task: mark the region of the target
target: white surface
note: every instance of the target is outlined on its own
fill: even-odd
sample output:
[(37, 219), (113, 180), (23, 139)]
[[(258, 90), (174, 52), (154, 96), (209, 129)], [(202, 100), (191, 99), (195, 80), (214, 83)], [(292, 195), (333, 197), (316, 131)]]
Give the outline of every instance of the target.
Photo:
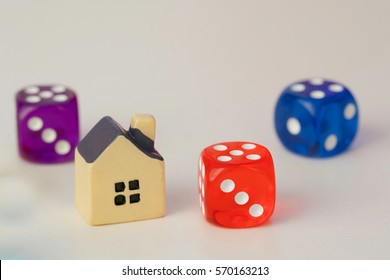
[[(390, 62), (390, 5), (387, 1), (107, 1), (1, 1), (0, 16), (0, 119), (2, 130), (0, 138), (0, 258), (57, 259), (287, 259), (390, 259), (390, 182), (389, 177), (390, 109), (389, 84)], [(39, 83), (58, 83), (70, 86), (78, 92), (82, 137), (102, 116), (109, 115), (127, 128), (132, 114), (142, 112), (153, 113), (157, 121), (156, 147), (166, 159), (167, 216), (160, 219), (92, 228), (84, 222), (74, 206), (74, 176), (73, 163), (57, 165), (33, 165), (18, 158), (14, 98), (17, 89)], [(267, 224), (255, 228), (234, 230), (217, 227), (204, 220), (199, 206), (197, 175), (198, 155), (203, 148), (214, 143), (235, 140), (256, 142), (268, 147), (274, 157), (277, 179), (277, 203), (274, 215)], [(291, 154), (282, 147), (273, 128), (273, 110), (280, 92), (287, 84), (307, 77), (322, 77), (334, 79), (350, 87), (358, 101), (361, 119), (358, 137), (349, 151), (332, 159), (308, 159)]]

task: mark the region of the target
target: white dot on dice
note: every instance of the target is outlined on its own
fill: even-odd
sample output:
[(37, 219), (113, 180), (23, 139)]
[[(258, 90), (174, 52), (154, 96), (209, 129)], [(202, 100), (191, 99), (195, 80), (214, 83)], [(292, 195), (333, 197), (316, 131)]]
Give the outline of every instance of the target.
[(223, 162), (227, 162), (231, 160), (232, 160), (232, 158), (228, 156), (220, 156), (216, 159), (219, 161)]
[(310, 78), (310, 83), (313, 85), (322, 85), (324, 82), (325, 81), (321, 78), (312, 78), (311, 80)]
[(235, 156), (239, 156), (243, 154), (244, 154), (244, 152), (240, 150), (233, 150), (229, 152), (230, 154)]
[(61, 140), (56, 143), (55, 148), (56, 153), (60, 155), (65, 155), (69, 153), (71, 149), (71, 146), (69, 142), (65, 140)]
[(301, 92), (305, 90), (306, 88), (304, 84), (295, 84), (291, 86), (291, 90), (295, 92)]
[(57, 102), (64, 102), (68, 100), (68, 96), (67, 96), (63, 94), (59, 95), (57, 95), (53, 97), (53, 100)]
[(344, 87), (338, 84), (333, 84), (329, 86), (329, 90), (333, 92), (339, 92), (343, 91), (344, 88), (342, 88)]
[(344, 109), (344, 118), (348, 120), (351, 120), (356, 114), (356, 107), (353, 103), (349, 103), (349, 105), (348, 103)]
[(42, 129), (43, 125), (44, 124), (42, 119), (38, 117), (33, 117), (29, 119), (27, 123), (28, 128), (32, 131), (40, 131), (38, 130)]
[(336, 135), (332, 134), (330, 135), (326, 138), (324, 146), (327, 151), (332, 151), (337, 145), (338, 140)]
[(263, 207), (259, 204), (254, 204), (249, 208), (249, 212), (251, 216), (256, 217), (260, 217), (264, 212), (264, 211)]
[(223, 151), (227, 150), (227, 146), (223, 145), (217, 145), (213, 147), (213, 149), (219, 151)]
[(66, 87), (61, 85), (56, 85), (55, 87), (54, 85), (51, 89), (53, 92), (58, 93), (62, 93), (66, 91)]
[(50, 128), (46, 128), (42, 133), (42, 140), (46, 143), (52, 143), (56, 140), (57, 136), (57, 134), (55, 130)]
[(39, 88), (34, 86), (30, 87), (29, 87), (24, 90), (25, 93), (30, 94), (37, 94), (39, 92)]
[(310, 97), (314, 99), (321, 99), (325, 97), (325, 93), (324, 92), (319, 90), (314, 90), (316, 91), (312, 91), (310, 94)]
[(25, 100), (27, 101), (25, 102), (32, 103), (39, 103), (41, 100), (42, 99), (38, 96), (32, 95), (34, 96), (27, 96)]
[(301, 130), (301, 126), (299, 120), (293, 117), (292, 117), (287, 120), (287, 130), (288, 130), (290, 134), (294, 135), (298, 135), (299, 134)]
[(46, 91), (48, 90), (40, 92), (39, 96), (42, 98), (46, 99), (49, 98), (53, 97), (54, 94), (50, 91)]
[(256, 148), (256, 145), (249, 143), (242, 145), (242, 148), (248, 150), (250, 150)]
[(249, 195), (245, 192), (240, 192), (235, 195), (235, 202), (240, 205), (244, 205), (245, 204), (249, 201)]
[(258, 160), (262, 157), (260, 155), (256, 154), (249, 154), (251, 155), (247, 155), (246, 158), (250, 160)]
[(205, 216), (205, 208), (203, 200), (201, 203), (201, 208), (203, 216)]
[(235, 185), (234, 181), (230, 179), (225, 179), (227, 180), (222, 181), (220, 185), (220, 188), (223, 192), (228, 193), (234, 190), (235, 186)]

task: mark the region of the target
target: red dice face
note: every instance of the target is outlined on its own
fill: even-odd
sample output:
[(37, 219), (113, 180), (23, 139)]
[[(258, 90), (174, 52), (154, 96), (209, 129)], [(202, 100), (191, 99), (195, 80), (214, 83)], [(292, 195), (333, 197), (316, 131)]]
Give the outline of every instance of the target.
[(199, 193), (202, 212), (206, 219), (225, 227), (236, 228), (250, 227), (259, 225), (266, 221), (272, 214), (275, 206), (275, 179), (273, 161), (270, 152), (264, 147), (255, 143), (243, 142), (227, 142), (213, 145), (206, 148), (202, 151), (199, 161)]

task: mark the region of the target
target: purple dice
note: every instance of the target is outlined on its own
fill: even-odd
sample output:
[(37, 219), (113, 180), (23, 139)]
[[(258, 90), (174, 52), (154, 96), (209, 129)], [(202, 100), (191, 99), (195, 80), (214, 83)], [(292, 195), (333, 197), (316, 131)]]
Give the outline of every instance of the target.
[(78, 143), (79, 139), (79, 127), (77, 103), (77, 98), (75, 92), (64, 86), (60, 85), (41, 85), (37, 86), (30, 86), (19, 91), (16, 96), (19, 151), (21, 156), (28, 161), (40, 163), (58, 163), (73, 160), (74, 156), (74, 150)]

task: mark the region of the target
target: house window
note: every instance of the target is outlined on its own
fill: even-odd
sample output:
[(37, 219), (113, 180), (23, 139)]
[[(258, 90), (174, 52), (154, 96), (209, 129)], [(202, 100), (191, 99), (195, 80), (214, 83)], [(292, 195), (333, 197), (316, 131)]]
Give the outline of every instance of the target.
[(140, 200), (140, 194), (134, 194), (130, 195), (130, 203), (138, 203)]
[(132, 190), (138, 190), (139, 188), (139, 180), (131, 180), (133, 181), (129, 181), (129, 189)]
[(124, 195), (117, 195), (115, 198), (115, 205), (122, 205), (126, 203), (126, 199)]
[(135, 193), (133, 192), (140, 189), (140, 187), (139, 180), (132, 180), (128, 182), (128, 191), (127, 191), (125, 182), (118, 182), (114, 184), (114, 189), (117, 194), (114, 199), (114, 204), (117, 206), (125, 205), (127, 203), (126, 198), (126, 193), (128, 193), (128, 197), (129, 197), (128, 203), (131, 204), (140, 202), (140, 195), (139, 193)]
[(125, 186), (124, 182), (117, 182), (119, 183), (115, 183), (115, 192), (122, 192), (124, 191), (126, 186)]

